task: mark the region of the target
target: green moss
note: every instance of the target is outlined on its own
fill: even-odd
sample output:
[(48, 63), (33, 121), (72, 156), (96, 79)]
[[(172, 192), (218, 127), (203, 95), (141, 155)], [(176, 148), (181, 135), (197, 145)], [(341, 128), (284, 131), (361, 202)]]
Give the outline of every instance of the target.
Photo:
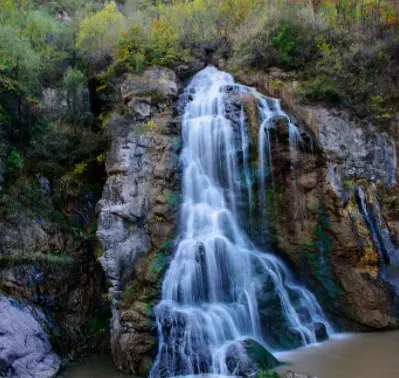
[(167, 252), (171, 250), (173, 246), (173, 239), (169, 239), (161, 243), (160, 248), (162, 251)]
[(175, 192), (169, 190), (165, 190), (163, 191), (163, 195), (164, 197), (166, 202), (170, 208), (175, 209), (178, 207), (179, 203), (179, 194)]
[(257, 342), (253, 340), (245, 340), (244, 345), (245, 349), (248, 355), (253, 361), (257, 363), (258, 367), (261, 369), (270, 369), (274, 368), (279, 365), (279, 361), (269, 352), (261, 345)]
[(151, 258), (150, 264), (148, 268), (148, 280), (154, 282), (159, 282), (160, 280), (167, 268), (169, 260), (165, 253), (161, 252), (156, 252)]
[(329, 78), (325, 77), (316, 77), (315, 79), (309, 80), (301, 83), (298, 91), (300, 95), (309, 100), (314, 101), (325, 101), (332, 104), (340, 104), (343, 99), (343, 95), (341, 91), (338, 87), (336, 83)]
[(123, 294), (123, 299), (128, 303), (132, 303), (137, 300), (141, 290), (141, 286), (138, 280), (133, 280), (130, 286)]
[(301, 263), (305, 271), (318, 282), (318, 287), (321, 285), (327, 293), (330, 298), (335, 299), (339, 297), (343, 292), (342, 287), (336, 283), (330, 260), (327, 254), (331, 251), (333, 242), (329, 232), (331, 225), (324, 208), (319, 208), (317, 211), (317, 221), (313, 229), (313, 233), (310, 239), (305, 240), (300, 243), (299, 248), (301, 255)]
[(355, 185), (352, 178), (347, 176), (344, 176), (342, 184), (343, 188), (352, 190), (355, 186)]
[(108, 332), (110, 324), (110, 320), (112, 315), (110, 309), (107, 307), (97, 312), (92, 318), (89, 323), (88, 330), (89, 333), (93, 335), (102, 335)]
[(279, 375), (276, 373), (272, 371), (268, 370), (259, 370), (256, 375), (256, 378), (279, 378)]
[(166, 100), (167, 98), (164, 93), (159, 90), (155, 89), (147, 91), (145, 91), (141, 92), (137, 94), (137, 97), (150, 97), (152, 102), (155, 103), (160, 103)]

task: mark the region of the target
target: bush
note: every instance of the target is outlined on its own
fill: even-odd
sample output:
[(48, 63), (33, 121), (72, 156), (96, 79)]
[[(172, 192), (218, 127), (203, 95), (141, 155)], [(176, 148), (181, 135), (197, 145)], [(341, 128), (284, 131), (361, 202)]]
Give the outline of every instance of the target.
[(153, 22), (150, 32), (147, 36), (142, 27), (135, 25), (130, 28), (128, 32), (123, 32), (116, 45), (115, 52), (116, 64), (130, 71), (138, 72), (147, 65), (159, 65), (168, 66), (181, 61), (186, 61), (188, 58), (188, 52), (182, 46), (179, 41), (178, 35), (175, 29), (162, 20), (158, 20)]
[(277, 50), (277, 63), (287, 69), (296, 69), (304, 66), (308, 62), (316, 58), (319, 52), (318, 49), (318, 37), (314, 25), (307, 23), (296, 23), (291, 20), (282, 20), (277, 25), (276, 29), (272, 30), (270, 37), (270, 45)]
[(120, 37), (116, 44), (115, 51), (115, 56), (117, 63), (126, 69), (131, 71), (138, 72), (146, 65), (145, 49), (145, 45), (144, 41), (145, 37), (142, 28), (136, 25), (130, 28), (127, 32), (123, 32)]
[(23, 167), (23, 162), (22, 158), (19, 153), (15, 147), (13, 147), (8, 157), (7, 167), (8, 171), (12, 172)]
[[(276, 14), (267, 18), (257, 20), (258, 24), (250, 27), (249, 31), (243, 33), (244, 37), (239, 35), (235, 37), (234, 49), (235, 51), (235, 57), (240, 63), (264, 68), (276, 65), (280, 66), (287, 70), (298, 69), (302, 69), (309, 62), (318, 58), (320, 53), (318, 43), (324, 31), (319, 25), (297, 17), (285, 15)], [(254, 21), (251, 17), (250, 21)]]
[(256, 378), (279, 378), (279, 375), (276, 373), (272, 371), (268, 370), (259, 370), (256, 375)]
[(301, 87), (299, 91), (306, 99), (313, 101), (324, 101), (336, 105), (341, 104), (343, 97), (342, 93), (335, 82), (329, 78), (321, 77), (317, 77), (316, 79), (302, 83)]

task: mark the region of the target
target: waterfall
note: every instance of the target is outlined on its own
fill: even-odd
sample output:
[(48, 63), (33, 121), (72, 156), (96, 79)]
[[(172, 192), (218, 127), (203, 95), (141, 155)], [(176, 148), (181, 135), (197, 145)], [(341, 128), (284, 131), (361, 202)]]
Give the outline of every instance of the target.
[[(286, 266), (274, 255), (260, 251), (253, 245), (240, 226), (240, 200), (244, 191), (250, 191), (251, 184), (248, 163), (248, 138), (243, 107), (240, 113), (239, 130), (235, 131), (231, 121), (226, 116), (225, 98), (227, 86), (236, 86), (241, 93), (249, 92), (256, 97), (261, 112), (259, 144), (260, 153), (259, 170), (263, 179), (267, 164), (271, 165), (271, 156), (269, 134), (269, 121), (272, 115), (281, 112), (275, 100), (265, 98), (251, 88), (235, 84), (232, 76), (213, 67), (208, 67), (195, 75), (183, 94), (189, 98), (182, 121), (183, 149), (181, 156), (183, 171), (182, 193), (183, 197), (180, 213), (180, 232), (175, 253), (163, 282), (161, 302), (155, 307), (159, 340), (159, 350), (150, 376), (154, 378), (202, 374), (239, 375), (239, 362), (248, 358), (241, 342), (246, 339), (253, 339), (271, 351), (278, 349), (265, 329), (258, 303), (260, 294), (269, 286), (277, 299), (279, 311), (287, 330), (303, 345), (317, 341), (317, 328), (323, 326), (327, 334), (331, 334), (332, 330), (313, 294), (296, 283)], [(244, 180), (241, 171), (238, 149), (242, 149)]]
[(369, 191), (368, 196), (366, 194), (360, 186), (356, 188), (356, 193), (360, 212), (370, 232), (371, 238), (380, 256), (381, 277), (392, 284), (397, 292), (399, 292), (399, 247), (392, 242), (386, 221), (383, 219), (379, 202), (377, 198), (376, 189), (374, 184)]

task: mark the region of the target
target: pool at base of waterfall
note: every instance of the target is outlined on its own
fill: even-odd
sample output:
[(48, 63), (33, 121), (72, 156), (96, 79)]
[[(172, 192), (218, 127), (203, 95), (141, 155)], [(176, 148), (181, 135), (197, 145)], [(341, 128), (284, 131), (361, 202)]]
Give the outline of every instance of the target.
[(107, 355), (104, 356), (94, 356), (86, 358), (76, 362), (73, 362), (60, 372), (57, 376), (59, 378), (129, 378), (133, 376), (119, 372), (113, 364), (111, 356)]
[(399, 331), (392, 331), (388, 332), (353, 334), (339, 334), (335, 335), (329, 340), (319, 344), (315, 344), (288, 352), (283, 352), (274, 354), (279, 360), (288, 364), (276, 368), (275, 371), (279, 373), (283, 373), (289, 370), (308, 375), (311, 377), (326, 378), (393, 378), (399, 376), (399, 360), (398, 356), (399, 344)]
[[(399, 360), (398, 356), (399, 344), (399, 331), (390, 331), (390, 332), (355, 334), (337, 334), (327, 341), (288, 352), (274, 354), (279, 360), (287, 363), (274, 370), (279, 373), (284, 373), (289, 370), (309, 375), (310, 377), (327, 378), (397, 378), (399, 370)], [(125, 378), (133, 376), (120, 373), (114, 368), (110, 357), (97, 356), (72, 364), (58, 376), (62, 378)], [(223, 378), (226, 376), (206, 375), (198, 375), (194, 378)], [(188, 378), (194, 376), (184, 376)]]

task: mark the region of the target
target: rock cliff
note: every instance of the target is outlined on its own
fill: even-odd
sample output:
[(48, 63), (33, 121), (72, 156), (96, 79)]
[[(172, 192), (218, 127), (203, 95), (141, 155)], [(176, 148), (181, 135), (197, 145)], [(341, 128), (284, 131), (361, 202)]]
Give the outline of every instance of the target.
[(168, 255), (174, 239), (179, 193), (178, 157), (180, 148), (179, 118), (176, 112), (178, 85), (174, 72), (168, 69), (157, 67), (148, 68), (142, 75), (127, 74), (119, 89), (124, 107), (111, 115), (107, 123), (107, 130), (111, 136), (112, 144), (106, 160), (106, 167), (108, 178), (104, 188), (103, 196), (97, 207), (99, 214), (99, 225), (97, 234), (103, 246), (101, 261), (110, 284), (110, 296), (112, 312), (111, 331), (111, 345), (115, 362), (118, 368), (145, 376), (151, 364), (156, 348), (156, 328), (151, 306), (160, 298), (160, 286), (163, 273), (167, 265)]
[[(269, 194), (268, 216), (272, 219), (267, 227), (276, 249), (284, 255), (293, 268), (320, 298), (324, 306), (342, 330), (388, 329), (398, 327), (396, 285), (385, 272), (398, 269), (394, 258), (388, 263), (383, 253), (387, 249), (396, 250), (398, 226), (397, 193), (396, 125), (392, 124), (389, 128), (353, 118), (348, 110), (327, 108), (321, 105), (301, 105), (297, 100), (295, 85), (285, 73), (274, 70), (267, 75), (253, 73), (249, 75), (242, 73), (238, 76), (244, 83), (255, 86), (263, 93), (283, 99), (283, 105), (300, 129), (301, 135), (298, 149), (293, 153), (288, 130), (287, 120), (278, 122), (274, 129), (271, 143), (274, 189)], [(255, 118), (254, 108), (247, 105), (247, 119)], [(388, 236), (380, 243), (376, 234)], [(360, 194), (364, 191), (369, 193), (362, 201)], [(367, 219), (368, 212), (374, 220)], [(252, 137), (255, 141), (257, 137), (253, 132)], [(264, 230), (257, 230), (261, 235)]]

